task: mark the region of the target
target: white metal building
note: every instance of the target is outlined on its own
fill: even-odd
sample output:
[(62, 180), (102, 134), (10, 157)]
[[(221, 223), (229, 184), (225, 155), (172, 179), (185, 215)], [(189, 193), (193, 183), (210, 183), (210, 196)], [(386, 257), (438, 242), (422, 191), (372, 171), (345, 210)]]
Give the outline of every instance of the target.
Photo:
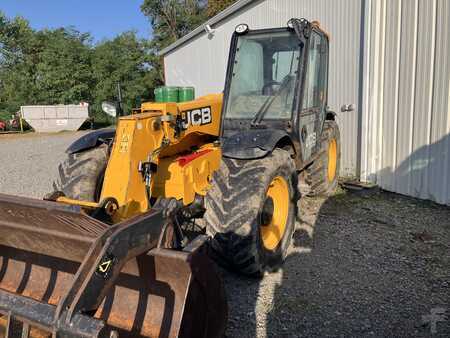
[[(223, 90), (230, 39), (236, 25), (240, 23), (248, 23), (251, 29), (285, 26), (289, 18), (295, 17), (321, 21), (322, 27), (330, 33), (329, 106), (337, 113), (342, 137), (342, 155), (341, 174), (376, 183), (384, 189), (450, 205), (450, 0), (240, 0), (161, 52), (164, 57), (166, 85), (190, 85), (195, 87), (197, 96)], [(341, 112), (341, 105), (354, 103), (357, 110), (350, 112)], [(206, 24), (214, 30), (207, 34)]]

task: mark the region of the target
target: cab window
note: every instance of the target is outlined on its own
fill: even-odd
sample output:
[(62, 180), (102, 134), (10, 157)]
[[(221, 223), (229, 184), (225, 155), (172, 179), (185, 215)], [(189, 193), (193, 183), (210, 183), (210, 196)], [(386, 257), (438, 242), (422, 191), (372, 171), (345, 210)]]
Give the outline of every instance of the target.
[(324, 40), (317, 32), (313, 31), (310, 40), (309, 50), (305, 80), (304, 85), (304, 91), (302, 109), (320, 108), (324, 105), (326, 96), (327, 66), (327, 46)]

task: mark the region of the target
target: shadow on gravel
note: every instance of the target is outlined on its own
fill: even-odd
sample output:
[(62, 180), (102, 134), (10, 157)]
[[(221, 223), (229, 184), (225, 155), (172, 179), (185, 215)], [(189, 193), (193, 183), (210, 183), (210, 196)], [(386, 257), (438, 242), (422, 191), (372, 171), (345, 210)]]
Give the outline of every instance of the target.
[(382, 192), (376, 189), (357, 192), (341, 192), (326, 200), (304, 198), (300, 204), (300, 218), (294, 238), (294, 244), (282, 270), (266, 276), (263, 280), (257, 281), (226, 274), (225, 277), (230, 306), (230, 316), (227, 337), (235, 337), (366, 336), (412, 336), (427, 337), (431, 335), (432, 321), (436, 323), (435, 337), (450, 337), (450, 322), (442, 314), (442, 308), (450, 315), (450, 208), (427, 202), (394, 194)]

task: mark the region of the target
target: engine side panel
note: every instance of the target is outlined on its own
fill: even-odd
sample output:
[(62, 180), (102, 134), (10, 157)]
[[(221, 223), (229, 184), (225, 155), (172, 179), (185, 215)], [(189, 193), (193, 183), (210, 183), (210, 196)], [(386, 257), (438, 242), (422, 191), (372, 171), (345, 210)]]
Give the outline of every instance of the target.
[(160, 159), (157, 173), (155, 175), (152, 190), (152, 195), (167, 198), (174, 198), (178, 200), (182, 200), (184, 205), (189, 205), (194, 201), (196, 194), (205, 196), (210, 186), (209, 181), (215, 171), (219, 169), (222, 155), (220, 147), (211, 144), (207, 144), (195, 152), (184, 156), (178, 156)]

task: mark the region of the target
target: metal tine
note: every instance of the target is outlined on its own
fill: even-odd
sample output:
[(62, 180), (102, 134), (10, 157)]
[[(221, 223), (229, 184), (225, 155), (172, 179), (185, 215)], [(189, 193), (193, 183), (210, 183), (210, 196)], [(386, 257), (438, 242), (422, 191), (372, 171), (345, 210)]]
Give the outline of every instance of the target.
[(23, 323), (22, 335), (20, 336), (23, 338), (29, 338), (30, 330), (30, 325), (27, 323)]
[[(10, 312), (8, 315), (6, 331), (5, 338), (19, 338), (26, 337), (28, 338), (28, 332), (26, 336), (23, 335), (25, 327), (24, 328), (25, 324), (28, 328), (30, 326), (29, 325), (15, 319), (13, 315)], [(28, 331), (30, 330), (25, 330)]]

